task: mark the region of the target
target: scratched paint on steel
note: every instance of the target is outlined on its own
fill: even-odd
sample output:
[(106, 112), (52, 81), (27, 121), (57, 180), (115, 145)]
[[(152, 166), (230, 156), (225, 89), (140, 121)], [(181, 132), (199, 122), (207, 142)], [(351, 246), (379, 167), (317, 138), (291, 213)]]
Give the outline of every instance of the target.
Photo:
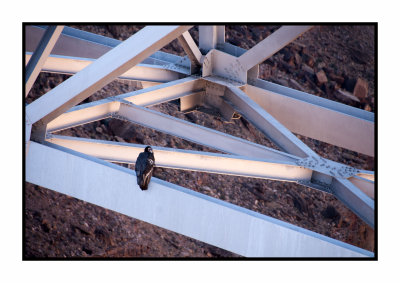
[(57, 146), (51, 147), (32, 142), (26, 163), (27, 181), (115, 211), (233, 252), (243, 256), (258, 257), (372, 257), (373, 253), (361, 249), (281, 221), (181, 187), (152, 177), (148, 191), (143, 192), (138, 188), (134, 171), (74, 152)]

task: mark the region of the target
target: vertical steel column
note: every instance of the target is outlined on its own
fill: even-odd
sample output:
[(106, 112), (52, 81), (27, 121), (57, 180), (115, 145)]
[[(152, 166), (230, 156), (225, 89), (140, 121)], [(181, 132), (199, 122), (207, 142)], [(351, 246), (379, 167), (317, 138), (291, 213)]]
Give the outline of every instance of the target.
[(225, 27), (223, 26), (199, 26), (199, 47), (201, 51), (205, 54), (209, 52), (210, 50), (215, 49), (218, 43), (222, 43), (221, 44), (225, 42)]

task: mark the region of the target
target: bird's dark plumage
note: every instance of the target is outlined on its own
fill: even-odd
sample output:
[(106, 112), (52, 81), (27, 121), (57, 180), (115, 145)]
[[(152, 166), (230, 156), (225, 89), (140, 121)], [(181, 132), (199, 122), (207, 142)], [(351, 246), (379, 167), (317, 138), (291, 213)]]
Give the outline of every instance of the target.
[(137, 183), (140, 187), (143, 190), (147, 190), (152, 174), (155, 161), (153, 151), (151, 147), (147, 146), (144, 151), (145, 152), (140, 153), (138, 157), (135, 165), (135, 169), (137, 177)]

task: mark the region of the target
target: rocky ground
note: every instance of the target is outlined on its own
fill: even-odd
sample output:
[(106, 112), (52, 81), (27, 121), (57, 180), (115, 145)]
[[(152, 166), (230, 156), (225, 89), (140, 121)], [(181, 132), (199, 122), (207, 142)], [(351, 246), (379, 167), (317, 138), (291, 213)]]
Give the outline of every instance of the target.
[[(24, 258), (100, 257), (238, 257), (238, 255), (123, 215), (26, 182), (25, 188), (24, 243)], [(315, 27), (259, 66), (261, 78), (370, 111), (375, 112), (375, 33), (373, 26), (330, 26)], [(291, 183), (187, 171), (157, 168), (154, 173), (156, 177), (308, 229), (371, 251), (375, 249), (374, 231), (331, 195)], [(213, 150), (160, 132), (114, 119), (106, 119), (56, 133), (72, 136), (208, 151)], [(197, 111), (186, 114), (179, 112), (175, 101), (155, 106), (151, 108), (173, 116), (264, 145), (274, 145), (243, 118), (227, 123), (217, 117)], [(374, 159), (354, 152), (298, 135), (297, 136), (321, 156), (361, 169), (374, 170)], [(250, 48), (274, 31), (279, 26), (226, 26), (226, 41), (246, 49)], [(67, 79), (67, 75), (41, 73), (25, 102), (29, 103)], [(112, 26), (73, 26), (80, 29), (123, 40), (141, 28), (140, 26)], [(135, 90), (136, 84), (125, 81), (114, 81), (83, 102), (91, 101)], [(185, 55), (177, 39), (161, 50), (181, 55)], [(354, 90), (358, 79), (367, 82), (368, 92), (366, 97)], [(196, 26), (190, 30), (194, 40), (198, 41), (198, 30)]]

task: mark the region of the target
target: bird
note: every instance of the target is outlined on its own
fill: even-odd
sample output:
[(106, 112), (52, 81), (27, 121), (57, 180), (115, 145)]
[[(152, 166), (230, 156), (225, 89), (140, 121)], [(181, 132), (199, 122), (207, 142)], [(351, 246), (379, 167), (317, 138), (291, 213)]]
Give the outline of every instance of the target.
[(142, 190), (147, 190), (152, 174), (155, 162), (153, 151), (151, 147), (150, 146), (146, 146), (145, 150), (139, 154), (137, 160), (136, 159), (135, 169), (137, 177), (137, 183), (141, 189)]

